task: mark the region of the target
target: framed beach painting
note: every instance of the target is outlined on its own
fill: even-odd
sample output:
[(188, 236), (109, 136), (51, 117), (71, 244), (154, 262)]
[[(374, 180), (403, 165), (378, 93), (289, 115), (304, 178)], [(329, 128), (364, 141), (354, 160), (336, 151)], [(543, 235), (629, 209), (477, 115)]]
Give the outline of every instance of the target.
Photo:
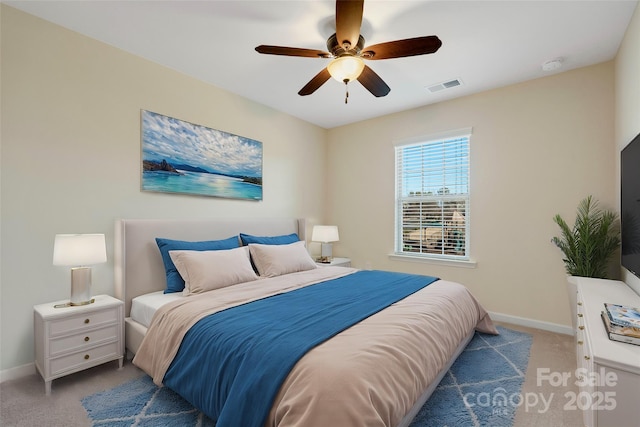
[(261, 142), (244, 137), (198, 125), (145, 110), (141, 110), (142, 167), (142, 191), (188, 194), (226, 198), (253, 200), (262, 200), (262, 168), (263, 150)]

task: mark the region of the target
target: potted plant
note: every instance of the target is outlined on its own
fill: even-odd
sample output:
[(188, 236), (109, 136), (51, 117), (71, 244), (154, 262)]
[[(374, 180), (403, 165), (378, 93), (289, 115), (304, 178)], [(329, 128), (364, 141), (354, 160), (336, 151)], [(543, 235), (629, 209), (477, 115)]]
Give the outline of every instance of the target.
[(568, 292), (572, 317), (573, 330), (576, 330), (576, 319), (577, 289), (575, 276), (599, 278), (607, 278), (609, 260), (620, 244), (620, 230), (618, 224), (618, 215), (612, 211), (599, 209), (597, 201), (592, 200), (592, 196), (588, 196), (579, 203), (575, 222), (573, 228), (569, 227), (559, 214), (555, 215), (553, 219), (561, 229), (561, 236), (552, 237), (552, 242), (565, 254), (563, 259), (568, 277)]
[(600, 209), (597, 201), (593, 200), (591, 195), (579, 203), (575, 222), (573, 228), (569, 227), (559, 214), (555, 215), (553, 219), (561, 229), (561, 236), (553, 237), (552, 241), (564, 254), (563, 260), (567, 274), (573, 276), (600, 278), (606, 278), (610, 259), (620, 245), (620, 230), (618, 224), (618, 214), (612, 211)]

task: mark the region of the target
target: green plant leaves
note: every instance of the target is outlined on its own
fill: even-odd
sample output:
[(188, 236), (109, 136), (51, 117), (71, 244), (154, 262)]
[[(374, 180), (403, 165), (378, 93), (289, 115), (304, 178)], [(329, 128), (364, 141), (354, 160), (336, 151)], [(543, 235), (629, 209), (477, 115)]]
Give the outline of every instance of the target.
[(618, 221), (618, 216), (615, 212), (600, 209), (597, 201), (594, 201), (591, 195), (579, 202), (575, 223), (572, 229), (559, 215), (555, 215), (553, 219), (560, 229), (561, 236), (552, 237), (552, 242), (563, 252), (564, 256), (563, 260), (567, 274), (575, 276), (602, 278), (606, 278), (610, 258), (620, 245), (620, 233)]

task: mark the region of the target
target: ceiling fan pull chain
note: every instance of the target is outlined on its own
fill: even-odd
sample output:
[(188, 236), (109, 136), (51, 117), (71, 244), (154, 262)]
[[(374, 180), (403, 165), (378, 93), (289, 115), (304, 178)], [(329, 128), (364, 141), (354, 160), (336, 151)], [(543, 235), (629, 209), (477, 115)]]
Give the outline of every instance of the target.
[(349, 93), (348, 90), (348, 84), (349, 80), (347, 79), (344, 80), (345, 86), (345, 104), (349, 103), (348, 102)]

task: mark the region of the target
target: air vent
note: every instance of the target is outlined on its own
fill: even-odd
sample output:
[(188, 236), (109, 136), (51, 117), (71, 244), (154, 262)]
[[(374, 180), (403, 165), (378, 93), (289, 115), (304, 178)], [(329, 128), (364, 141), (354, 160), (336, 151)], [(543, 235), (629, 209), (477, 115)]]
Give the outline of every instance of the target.
[(430, 86), (426, 88), (432, 93), (438, 92), (442, 90), (447, 89), (453, 88), (461, 85), (462, 81), (459, 79), (454, 79), (452, 80), (440, 83)]

